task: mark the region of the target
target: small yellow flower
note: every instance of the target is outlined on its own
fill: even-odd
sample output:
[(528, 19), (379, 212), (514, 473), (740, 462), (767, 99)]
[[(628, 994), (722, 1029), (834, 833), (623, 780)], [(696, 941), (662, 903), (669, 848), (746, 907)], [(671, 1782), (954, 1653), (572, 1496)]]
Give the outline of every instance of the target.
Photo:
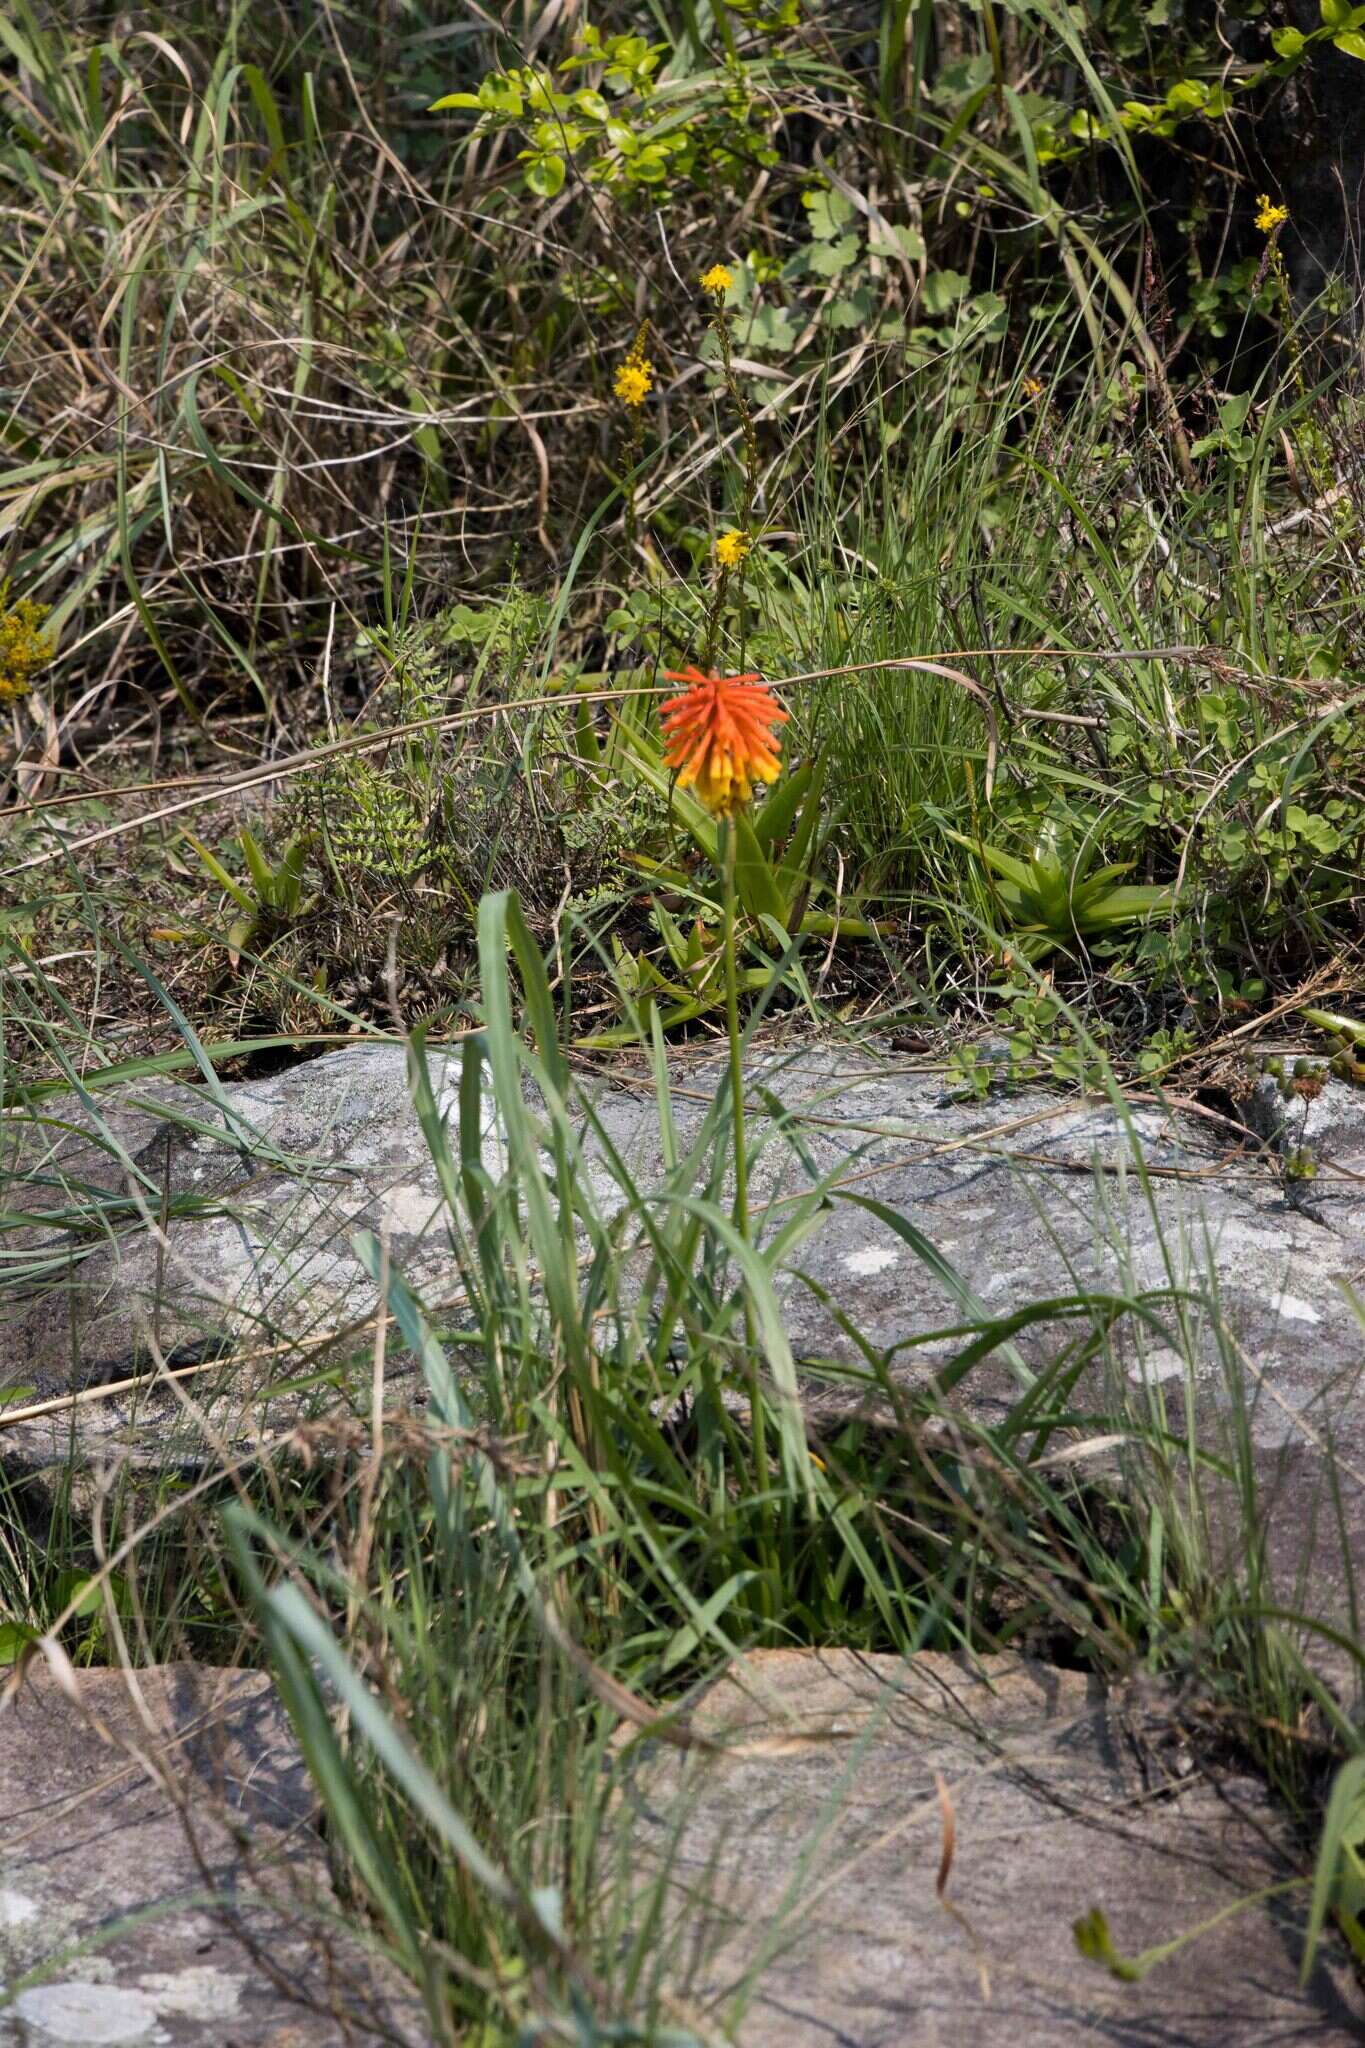
[(738, 529), (732, 529), (720, 534), (715, 543), (715, 555), (722, 569), (729, 570), (736, 568), (742, 564), (750, 550), (751, 542), (747, 533)]
[(702, 276), (700, 281), (702, 289), (719, 300), (723, 297), (733, 284), (733, 274), (723, 263), (714, 263)]
[(652, 387), (653, 365), (644, 356), (633, 353), (617, 367), (614, 379), (614, 389), (617, 396), (626, 407), (633, 410), (642, 407)]
[(33, 675), (52, 657), (55, 646), (52, 636), (41, 630), (50, 608), (27, 598), (21, 598), (11, 604), (9, 600), (9, 586), (0, 583), (0, 702), (15, 700), (27, 694), (31, 687)]
[(1255, 227), (1263, 234), (1269, 236), (1289, 219), (1287, 206), (1273, 204), (1268, 194), (1260, 194), (1259, 199), (1259, 209), (1255, 218)]

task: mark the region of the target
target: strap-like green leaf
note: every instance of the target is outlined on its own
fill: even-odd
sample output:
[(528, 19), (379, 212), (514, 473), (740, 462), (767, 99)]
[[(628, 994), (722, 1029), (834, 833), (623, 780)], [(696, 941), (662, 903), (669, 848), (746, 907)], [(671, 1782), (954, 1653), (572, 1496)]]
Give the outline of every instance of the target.
[(770, 917), (785, 928), (788, 908), (778, 884), (776, 876), (757, 839), (753, 825), (742, 809), (735, 815), (730, 827), (736, 836), (735, 881), (737, 895), (746, 912), (755, 919)]

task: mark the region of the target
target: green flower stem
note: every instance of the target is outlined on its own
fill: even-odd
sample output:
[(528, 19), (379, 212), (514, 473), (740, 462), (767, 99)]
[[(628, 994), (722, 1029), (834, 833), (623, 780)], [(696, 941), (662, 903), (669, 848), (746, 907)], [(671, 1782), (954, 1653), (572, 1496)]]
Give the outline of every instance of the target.
[(760, 474), (760, 458), (754, 421), (734, 368), (728, 314), (725, 308), (718, 307), (712, 323), (720, 351), (723, 379), (729, 397), (739, 419), (744, 452), (742, 493), (739, 525), (747, 533), (751, 525)]
[[(742, 1048), (739, 1019), (736, 937), (737, 913), (736, 865), (738, 837), (732, 819), (722, 822), (720, 855), (723, 881), (723, 952), (735, 1175), (733, 1218), (737, 1231), (746, 1244), (751, 1243), (749, 1209)], [(761, 1499), (769, 1485), (762, 1389), (759, 1379), (758, 1355), (753, 1311), (744, 1281), (744, 1319), (756, 1496)]]
[[(747, 536), (751, 529), (760, 473), (759, 451), (753, 418), (734, 368), (728, 312), (718, 304), (710, 324), (718, 342), (724, 386), (740, 422), (743, 451), (743, 477), (738, 526)], [(707, 617), (705, 636), (705, 661), (708, 672), (715, 667), (721, 622), (731, 571), (722, 564), (715, 586)], [(743, 641), (743, 608), (741, 604), (741, 661)], [(740, 564), (741, 596), (743, 568)]]
[(732, 822), (726, 819), (721, 826), (722, 841), (724, 968), (726, 995), (726, 1013), (734, 1136), (735, 1176), (734, 1223), (744, 1241), (749, 1242), (749, 1223), (744, 1111), (744, 1092), (738, 1007), (738, 982), (736, 940), (737, 906), (736, 876), (737, 836)]
[(720, 626), (730, 572), (722, 567), (717, 579), (707, 617), (704, 650), (704, 667), (707, 674), (715, 672), (717, 664), (717, 655)]

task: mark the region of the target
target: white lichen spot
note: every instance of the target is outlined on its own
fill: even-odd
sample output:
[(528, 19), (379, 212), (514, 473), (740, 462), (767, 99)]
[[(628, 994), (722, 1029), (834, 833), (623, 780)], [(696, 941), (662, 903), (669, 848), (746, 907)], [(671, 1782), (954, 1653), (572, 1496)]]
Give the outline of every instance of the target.
[(10, 1889), (0, 1888), (0, 1929), (12, 1929), (22, 1926), (37, 1917), (39, 1909), (36, 1901), (21, 1893)]
[[(500, 1179), (507, 1169), (508, 1159), (506, 1143), (495, 1108), (486, 1095), (481, 1104), (480, 1150), (483, 1169), (495, 1180)], [(451, 1149), (458, 1153), (459, 1139), (460, 1084), (456, 1077), (443, 1080), (437, 1092), (437, 1108), (442, 1120), (446, 1121)]]
[(413, 1182), (392, 1186), (381, 1197), (384, 1220), (390, 1229), (400, 1234), (420, 1236), (427, 1230), (440, 1211), (441, 1203), (431, 1190)]
[(868, 1245), (845, 1256), (843, 1263), (850, 1272), (862, 1276), (871, 1276), (880, 1273), (897, 1262), (899, 1255), (897, 1251), (889, 1247)]
[(206, 2020), (229, 2016), (236, 2013), (240, 2004), (243, 1979), (210, 1965), (195, 1965), (176, 1972), (144, 1974), (140, 1979), (141, 1989), (154, 2004), (159, 2014)]
[(1321, 1313), (1310, 1304), (1288, 1293), (1282, 1293), (1274, 1304), (1274, 1310), (1281, 1317), (1287, 1320), (1306, 1322), (1316, 1324), (1322, 1320)]
[(1140, 1385), (1167, 1381), (1184, 1376), (1186, 1363), (1177, 1352), (1167, 1347), (1158, 1347), (1148, 1352), (1141, 1358), (1135, 1360), (1129, 1370), (1129, 1378)]
[(142, 1991), (113, 1985), (70, 1981), (35, 1986), (19, 1994), (13, 2007), (21, 2021), (37, 2031), (38, 2038), (66, 2044), (73, 2048), (117, 2048), (117, 2044), (145, 2043), (165, 2039), (157, 2023), (157, 2008)]

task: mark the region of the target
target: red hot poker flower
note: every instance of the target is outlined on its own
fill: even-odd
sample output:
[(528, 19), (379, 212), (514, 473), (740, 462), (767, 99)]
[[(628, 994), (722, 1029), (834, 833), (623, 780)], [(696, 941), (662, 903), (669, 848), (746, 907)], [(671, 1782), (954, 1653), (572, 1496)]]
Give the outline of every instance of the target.
[(679, 787), (692, 787), (703, 804), (715, 815), (729, 816), (752, 795), (754, 782), (773, 783), (780, 771), (780, 743), (772, 729), (790, 717), (755, 673), (731, 677), (710, 676), (690, 667), (682, 672), (665, 672), (665, 680), (689, 684), (684, 693), (662, 704), (661, 718), (666, 737), (665, 763), (677, 772)]

